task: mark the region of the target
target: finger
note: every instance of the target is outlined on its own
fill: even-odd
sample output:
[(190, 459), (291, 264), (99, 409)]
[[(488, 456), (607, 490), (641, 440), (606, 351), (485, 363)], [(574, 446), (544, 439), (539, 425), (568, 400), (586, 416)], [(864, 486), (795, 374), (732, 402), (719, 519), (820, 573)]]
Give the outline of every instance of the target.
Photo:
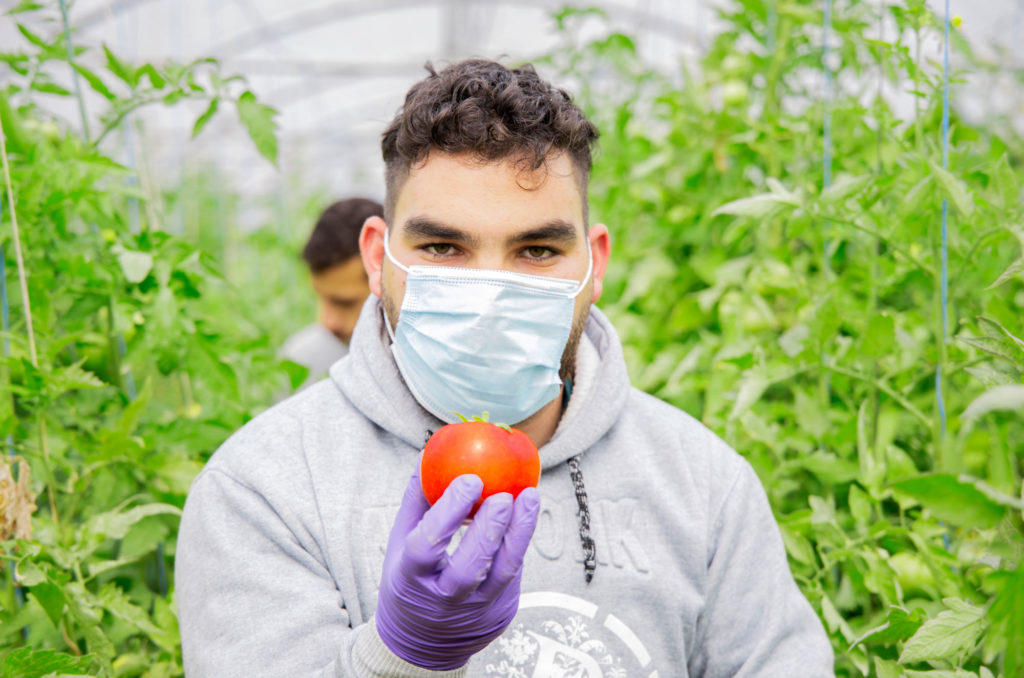
[(454, 601), (462, 600), (476, 589), (486, 578), (495, 554), (501, 545), (513, 513), (513, 503), (511, 494), (501, 493), (488, 497), (480, 508), (445, 568), (438, 577), (437, 585), (439, 593)]
[(403, 496), (402, 502), (392, 526), (388, 541), (386, 552), (389, 559), (395, 549), (400, 548), (408, 535), (420, 522), (430, 506), (423, 493), (419, 472), (420, 466), (417, 462), (414, 472), (410, 478)]
[(438, 572), (446, 559), (446, 549), (451, 539), (469, 513), (480, 496), (483, 488), (483, 481), (477, 475), (462, 475), (453, 480), (442, 496), (423, 516), (421, 521), (409, 533), (405, 541), (405, 558), (407, 566), (417, 573)]
[(530, 487), (523, 490), (516, 499), (511, 519), (501, 545), (495, 555), (488, 577), (478, 589), (479, 593), (488, 598), (494, 598), (521, 574), (525, 555), (537, 524), (540, 506), (540, 498), (537, 489)]

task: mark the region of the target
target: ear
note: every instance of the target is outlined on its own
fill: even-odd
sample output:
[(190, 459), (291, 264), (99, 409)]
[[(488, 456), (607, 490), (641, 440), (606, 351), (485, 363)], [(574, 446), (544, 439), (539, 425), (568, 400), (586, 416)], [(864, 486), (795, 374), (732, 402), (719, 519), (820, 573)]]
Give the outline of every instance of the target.
[(606, 272), (610, 253), (610, 235), (608, 229), (604, 224), (599, 223), (591, 226), (588, 232), (588, 238), (593, 259), (593, 294), (592, 303), (597, 303), (603, 291), (603, 279)]
[(381, 280), (384, 256), (384, 240), (387, 236), (387, 224), (381, 217), (373, 216), (366, 219), (361, 230), (359, 238), (360, 251), (371, 292), (378, 298), (382, 298)]

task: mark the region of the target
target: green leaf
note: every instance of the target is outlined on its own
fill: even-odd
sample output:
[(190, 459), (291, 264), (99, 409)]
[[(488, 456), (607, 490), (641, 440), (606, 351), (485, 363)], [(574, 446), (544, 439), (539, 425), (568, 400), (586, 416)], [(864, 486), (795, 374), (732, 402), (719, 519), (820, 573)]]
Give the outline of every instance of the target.
[(0, 660), (0, 678), (41, 678), (53, 674), (70, 675), (83, 675), (89, 670), (89, 657), (77, 657), (51, 650), (38, 650), (26, 647), (11, 651)]
[(806, 469), (823, 481), (832, 484), (840, 484), (849, 482), (858, 476), (858, 466), (854, 461), (840, 458), (830, 453), (819, 451), (804, 456), (794, 461), (795, 465)]
[(106, 385), (96, 374), (83, 368), (84, 358), (80, 362), (61, 368), (56, 369), (48, 375), (46, 392), (50, 397), (54, 398), (74, 390), (101, 388)]
[(195, 122), (192, 133), (192, 138), (196, 137), (217, 112), (219, 104), (219, 98), (214, 97), (210, 102), (206, 110), (199, 117)]
[(734, 406), (729, 416), (730, 421), (739, 417), (757, 401), (772, 382), (755, 370), (749, 370), (741, 382)]
[(17, 26), (18, 31), (32, 44), (44, 50), (48, 50), (52, 47), (51, 43), (46, 42), (42, 37), (32, 31), (22, 24), (18, 23)]
[(39, 10), (44, 8), (44, 5), (33, 0), (21, 0), (21, 2), (16, 6), (8, 11), (7, 13), (11, 15)]
[[(153, 88), (158, 90), (164, 88), (167, 84), (167, 80), (163, 74), (152, 64), (144, 64), (137, 69), (136, 74), (139, 79), (144, 75), (148, 78)], [(170, 64), (166, 67), (170, 68)]]
[(790, 207), (788, 208), (799, 207), (799, 201), (777, 193), (771, 192), (732, 201), (721, 206), (712, 212), (711, 216), (729, 215), (758, 218), (767, 216), (781, 208)]
[(965, 482), (950, 474), (927, 474), (920, 476), (906, 479), (892, 484), (893, 489), (914, 498), (938, 518), (957, 526), (968, 527), (992, 527), (999, 523), (1006, 513), (1006, 508), (996, 502), (970, 482)]
[(869, 174), (855, 176), (845, 176), (840, 178), (821, 192), (820, 199), (824, 204), (833, 204), (844, 200), (855, 194), (860, 192), (872, 183), (873, 176)]
[(36, 585), (30, 589), (30, 593), (38, 602), (52, 622), (55, 628), (59, 628), (65, 601), (63, 591), (60, 587), (48, 581)]
[(943, 601), (951, 608), (940, 613), (934, 618), (924, 623), (918, 631), (907, 641), (899, 658), (900, 664), (912, 664), (925, 661), (952, 660), (973, 650), (987, 624), (984, 614), (984, 610), (957, 599), (947, 599)]
[(877, 678), (901, 678), (902, 673), (901, 669), (897, 663), (891, 660), (883, 659), (876, 656), (874, 659)]
[(962, 216), (970, 216), (974, 210), (974, 203), (963, 182), (956, 178), (948, 171), (939, 165), (933, 162), (931, 168), (941, 190), (953, 204)]
[(868, 641), (874, 645), (890, 645), (907, 640), (915, 634), (925, 621), (925, 612), (919, 608), (909, 612), (902, 607), (893, 606), (889, 612), (886, 623), (878, 627), (871, 629), (862, 635), (855, 644)]
[(30, 588), (40, 584), (46, 580), (46, 575), (40, 566), (31, 560), (24, 560), (19, 563), (17, 567), (17, 581), (21, 586)]
[(112, 249), (116, 256), (126, 279), (129, 283), (136, 284), (140, 283), (147, 277), (153, 266), (154, 260), (153, 255), (148, 252), (129, 250), (118, 243)]
[(1009, 411), (1024, 410), (1024, 385), (1016, 384), (995, 387), (981, 394), (970, 403), (961, 416), (965, 420), (971, 420), (993, 411)]
[(258, 102), (254, 94), (248, 90), (239, 97), (237, 104), (237, 108), (240, 120), (246, 128), (258, 151), (273, 164), (276, 164), (278, 148), (276, 134), (276, 124), (273, 119), (276, 114), (276, 110)]
[(1024, 280), (1024, 257), (1016, 260), (1008, 266), (1006, 270), (992, 283), (984, 289), (990, 290), (998, 287), (1012, 279), (1017, 278)]
[(994, 172), (995, 184), (998, 190), (1002, 203), (1004, 209), (1011, 210), (1018, 208), (1020, 197), (1020, 188), (1009, 162), (1009, 153), (1004, 153), (997, 162)]
[(160, 503), (150, 503), (124, 511), (118, 509), (95, 515), (90, 519), (87, 525), (88, 531), (94, 534), (116, 539), (124, 538), (132, 526), (144, 518), (155, 515), (167, 514), (181, 516), (181, 510), (176, 506)]
[(121, 60), (104, 44), (103, 49), (106, 56), (107, 64), (107, 70), (123, 81), (134, 90), (138, 82), (138, 74), (135, 68), (130, 64)]
[(100, 592), (98, 599), (99, 604), (113, 615), (135, 627), (144, 633), (159, 646), (166, 651), (172, 653), (176, 650), (178, 638), (174, 631), (158, 627), (145, 611), (131, 602), (126, 594), (113, 584), (107, 584)]
[(872, 506), (870, 497), (854, 483), (850, 488), (848, 499), (851, 514), (857, 523), (857, 524), (866, 526), (870, 523)]
[(97, 75), (87, 68), (76, 62), (73, 65), (74, 69), (89, 83), (92, 89), (108, 100), (113, 100), (117, 98), (116, 96)]
[(119, 419), (116, 427), (119, 432), (125, 435), (131, 435), (135, 430), (141, 417), (145, 413), (150, 401), (152, 393), (152, 380), (148, 377), (144, 383), (142, 388), (138, 392), (135, 399), (126, 406)]
[(14, 651), (7, 655), (0, 664), (0, 675), (4, 678), (40, 678), (54, 676), (60, 678), (93, 675), (89, 672), (90, 656), (77, 657), (52, 650), (36, 650), (26, 647)]
[(994, 589), (994, 595), (991, 602), (988, 614), (993, 626), (993, 641), (997, 638), (1002, 640), (1002, 645), (1005, 649), (1004, 660), (1004, 676), (1015, 676), (1024, 674), (1024, 563), (1014, 571), (998, 571), (987, 578), (986, 584)]
[(293, 390), (302, 385), (309, 376), (310, 370), (307, 366), (301, 365), (289, 360), (282, 360), (280, 364), (288, 376), (290, 387)]
[(881, 357), (892, 354), (896, 346), (895, 333), (895, 323), (893, 317), (887, 314), (878, 313), (871, 316), (862, 339), (863, 350), (866, 355), (877, 357)]
[(45, 78), (45, 76), (39, 76), (32, 82), (31, 89), (34, 91), (68, 97), (72, 95), (71, 91)]

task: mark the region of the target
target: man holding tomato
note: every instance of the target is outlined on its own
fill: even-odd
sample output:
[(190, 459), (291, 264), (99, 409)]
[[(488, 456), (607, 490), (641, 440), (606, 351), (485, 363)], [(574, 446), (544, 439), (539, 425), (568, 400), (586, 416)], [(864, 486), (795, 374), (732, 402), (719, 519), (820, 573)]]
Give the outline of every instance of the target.
[[(607, 227), (588, 223), (586, 188), (596, 130), (566, 94), (540, 79), (530, 66), (513, 69), (482, 59), (453, 64), (415, 84), (382, 139), (387, 188), (384, 217), (367, 218), (359, 240), (372, 295), (362, 309), (348, 356), (333, 366), (329, 379), (263, 413), (226, 442), (195, 481), (185, 507), (177, 551), (177, 596), (187, 676), (207, 676), (612, 676), (832, 676), (832, 652), (820, 622), (792, 580), (777, 526), (755, 473), (740, 456), (688, 415), (631, 387), (616, 332), (596, 306), (611, 251)], [(444, 424), (482, 413), (522, 431), (540, 451), (539, 486), (488, 496), (469, 521), (484, 487), (477, 475), (459, 475), (432, 506), (421, 488), (419, 460), (426, 439)]]

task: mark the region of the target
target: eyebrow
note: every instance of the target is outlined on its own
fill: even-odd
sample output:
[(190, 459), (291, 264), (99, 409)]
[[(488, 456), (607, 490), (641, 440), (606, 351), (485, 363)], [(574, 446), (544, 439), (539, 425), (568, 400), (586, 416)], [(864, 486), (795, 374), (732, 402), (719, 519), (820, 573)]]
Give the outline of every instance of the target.
[(445, 225), (425, 217), (412, 217), (403, 224), (404, 234), (420, 240), (432, 240), (461, 243), (473, 248), (479, 247), (480, 243), (478, 238), (456, 228)]
[(513, 245), (536, 241), (553, 242), (568, 246), (574, 244), (578, 238), (576, 227), (571, 223), (562, 219), (555, 219), (546, 223), (514, 235), (507, 240), (507, 245)]
[[(480, 246), (480, 239), (460, 229), (440, 223), (426, 217), (412, 217), (403, 224), (404, 234), (420, 240), (433, 240), (460, 243), (476, 249)], [(559, 243), (569, 247), (578, 240), (577, 228), (571, 223), (563, 219), (554, 219), (541, 225), (515, 234), (506, 240), (507, 246), (539, 241)]]

